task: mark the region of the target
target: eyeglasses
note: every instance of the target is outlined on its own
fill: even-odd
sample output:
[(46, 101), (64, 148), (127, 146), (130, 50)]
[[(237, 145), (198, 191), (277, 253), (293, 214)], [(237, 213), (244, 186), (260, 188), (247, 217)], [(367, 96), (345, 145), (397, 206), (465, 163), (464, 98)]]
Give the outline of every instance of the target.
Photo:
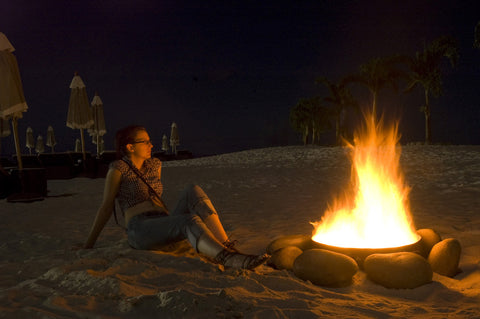
[(150, 145), (154, 146), (153, 145), (151, 140), (143, 140), (139, 141), (135, 141), (130, 144), (141, 144), (139, 143), (146, 145)]

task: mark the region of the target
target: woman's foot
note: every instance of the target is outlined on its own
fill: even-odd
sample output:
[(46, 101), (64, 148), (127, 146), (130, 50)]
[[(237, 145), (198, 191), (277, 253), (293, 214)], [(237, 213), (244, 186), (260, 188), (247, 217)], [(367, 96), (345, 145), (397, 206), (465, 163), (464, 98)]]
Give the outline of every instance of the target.
[(225, 249), (219, 252), (215, 258), (215, 261), (225, 266), (225, 267), (229, 267), (241, 269), (246, 269), (251, 270), (259, 266), (265, 262), (269, 258), (269, 254), (257, 255), (248, 255), (240, 253), (237, 251), (233, 251)]
[(229, 250), (236, 252), (240, 252), (235, 248), (235, 245), (239, 242), (236, 240), (230, 241), (228, 238), (224, 243), (223, 241), (223, 246)]

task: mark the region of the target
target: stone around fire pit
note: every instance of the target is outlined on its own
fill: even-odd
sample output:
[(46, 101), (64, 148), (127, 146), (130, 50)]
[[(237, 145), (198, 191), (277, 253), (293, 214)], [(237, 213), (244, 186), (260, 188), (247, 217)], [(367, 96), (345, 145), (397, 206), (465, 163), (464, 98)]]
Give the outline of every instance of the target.
[(422, 240), (422, 249), (421, 253), (426, 259), (434, 245), (441, 241), (441, 238), (439, 234), (432, 229), (419, 229), (418, 231), (417, 229), (417, 234), (421, 236)]
[(419, 253), (422, 249), (422, 239), (419, 239), (417, 242), (407, 245), (395, 247), (377, 248), (366, 248), (344, 247), (333, 246), (324, 244), (311, 240), (313, 248), (324, 249), (344, 254), (353, 258), (357, 263), (360, 269), (364, 269), (364, 261), (369, 255), (376, 254), (389, 254), (399, 252), (410, 252)]
[(272, 241), (267, 247), (266, 252), (271, 255), (273, 255), (275, 251), (288, 246), (295, 246), (302, 250), (306, 250), (311, 248), (311, 236), (303, 235), (289, 235), (280, 237), (279, 237)]
[(310, 281), (316, 285), (332, 287), (341, 287), (349, 285), (351, 282), (353, 277), (358, 270), (358, 266), (354, 259), (343, 254), (321, 249), (310, 249), (305, 251), (294, 260), (293, 270), (295, 275), (301, 279)]
[(288, 246), (275, 251), (272, 255), (268, 262), (269, 265), (277, 269), (282, 269), (293, 270), (293, 265), (296, 258), (304, 252), (301, 249), (295, 246)]
[(388, 288), (415, 288), (425, 284), (431, 282), (433, 274), (431, 267), (425, 258), (415, 253), (409, 252), (397, 252), (399, 253), (379, 254), (373, 254), (367, 257), (364, 262), (364, 270), (370, 280)]
[(446, 276), (452, 277), (459, 273), (458, 267), (461, 253), (461, 246), (458, 240), (452, 238), (448, 238), (436, 244), (432, 249), (428, 257), (428, 261), (430, 264), (434, 272)]

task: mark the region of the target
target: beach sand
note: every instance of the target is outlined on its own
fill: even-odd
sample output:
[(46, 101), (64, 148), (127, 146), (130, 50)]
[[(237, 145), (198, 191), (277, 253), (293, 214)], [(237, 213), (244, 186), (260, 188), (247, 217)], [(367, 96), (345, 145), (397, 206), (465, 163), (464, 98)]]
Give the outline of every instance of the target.
[[(75, 178), (70, 180), (48, 180), (48, 196), (45, 200), (31, 203), (9, 203), (5, 200), (0, 201), (0, 300), (0, 318), (305, 318), (480, 318), (480, 146), (432, 146), (410, 145), (402, 148), (401, 164), (407, 183), (411, 187), (410, 202), (416, 228), (433, 228), (444, 238), (457, 238), (462, 246), (460, 265), (462, 272), (453, 278), (434, 274), (433, 282), (414, 289), (388, 289), (370, 281), (362, 271), (357, 272), (351, 285), (343, 288), (320, 287), (296, 277), (291, 271), (279, 270), (263, 265), (252, 271), (226, 269), (199, 255), (184, 241), (162, 251), (140, 251), (131, 249), (126, 242), (125, 232), (111, 219), (99, 238), (94, 249), (71, 250), (74, 244), (84, 242), (102, 198), (104, 179)], [(311, 223), (320, 219), (329, 202), (346, 187), (350, 173), (350, 164), (344, 148), (291, 146), (246, 151), (190, 160), (165, 162), (163, 168), (164, 198), (167, 206), (173, 208), (179, 193), (189, 183), (199, 184), (211, 198), (231, 238), (239, 241), (239, 249), (249, 253), (261, 253), (272, 240), (280, 236), (312, 233)]]

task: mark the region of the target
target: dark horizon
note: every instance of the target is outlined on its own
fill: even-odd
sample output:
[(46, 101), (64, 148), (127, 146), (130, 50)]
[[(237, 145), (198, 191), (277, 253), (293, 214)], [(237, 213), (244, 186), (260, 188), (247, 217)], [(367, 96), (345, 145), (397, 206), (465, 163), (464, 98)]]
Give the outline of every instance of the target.
[[(473, 48), (474, 27), (480, 19), (476, 1), (457, 3), (446, 1), (406, 1), (398, 4), (369, 1), (354, 3), (350, 1), (325, 2), (313, 1), (240, 2), (233, 4), (220, 2), (207, 6), (191, 1), (141, 1), (135, 3), (120, 1), (114, 5), (92, 1), (75, 2), (51, 1), (46, 4), (25, 0), (4, 4), (0, 16), (0, 29), (14, 46), (29, 109), (18, 122), (22, 153), (28, 153), (25, 143), (25, 131), (28, 126), (32, 127), (35, 137), (41, 134), (45, 138), (48, 125), (53, 125), (57, 140), (56, 153), (72, 149), (80, 133), (65, 126), (70, 91), (69, 85), (76, 71), (86, 84), (90, 102), (96, 90), (103, 101), (106, 121), (105, 149), (112, 150), (115, 130), (130, 124), (141, 124), (147, 128), (155, 145), (154, 151), (160, 151), (163, 133), (169, 136), (171, 122), (177, 122), (180, 138), (180, 150), (189, 150), (196, 156), (230, 152), (262, 147), (301, 144), (301, 139), (289, 125), (289, 112), (299, 99), (328, 94), (326, 89), (314, 81), (323, 75), (335, 82), (344, 75), (356, 72), (361, 64), (373, 58), (397, 54), (412, 55), (423, 48), (424, 41), (429, 42), (440, 36), (451, 35), (459, 41), (460, 55), (458, 66), (453, 70), (446, 62), (443, 75), (444, 95), (431, 99), (433, 143), (464, 144), (480, 144), (480, 91), (480, 50)], [(379, 107), (400, 118), (401, 143), (424, 141), (424, 118), (419, 109), (423, 102), (423, 91), (418, 87), (410, 96), (397, 96), (389, 90), (381, 91)], [(1, 155), (14, 154), (13, 136), (1, 139)], [(95, 154), (95, 147), (86, 133), (87, 150)], [(324, 137), (324, 144), (334, 144), (332, 132)]]

